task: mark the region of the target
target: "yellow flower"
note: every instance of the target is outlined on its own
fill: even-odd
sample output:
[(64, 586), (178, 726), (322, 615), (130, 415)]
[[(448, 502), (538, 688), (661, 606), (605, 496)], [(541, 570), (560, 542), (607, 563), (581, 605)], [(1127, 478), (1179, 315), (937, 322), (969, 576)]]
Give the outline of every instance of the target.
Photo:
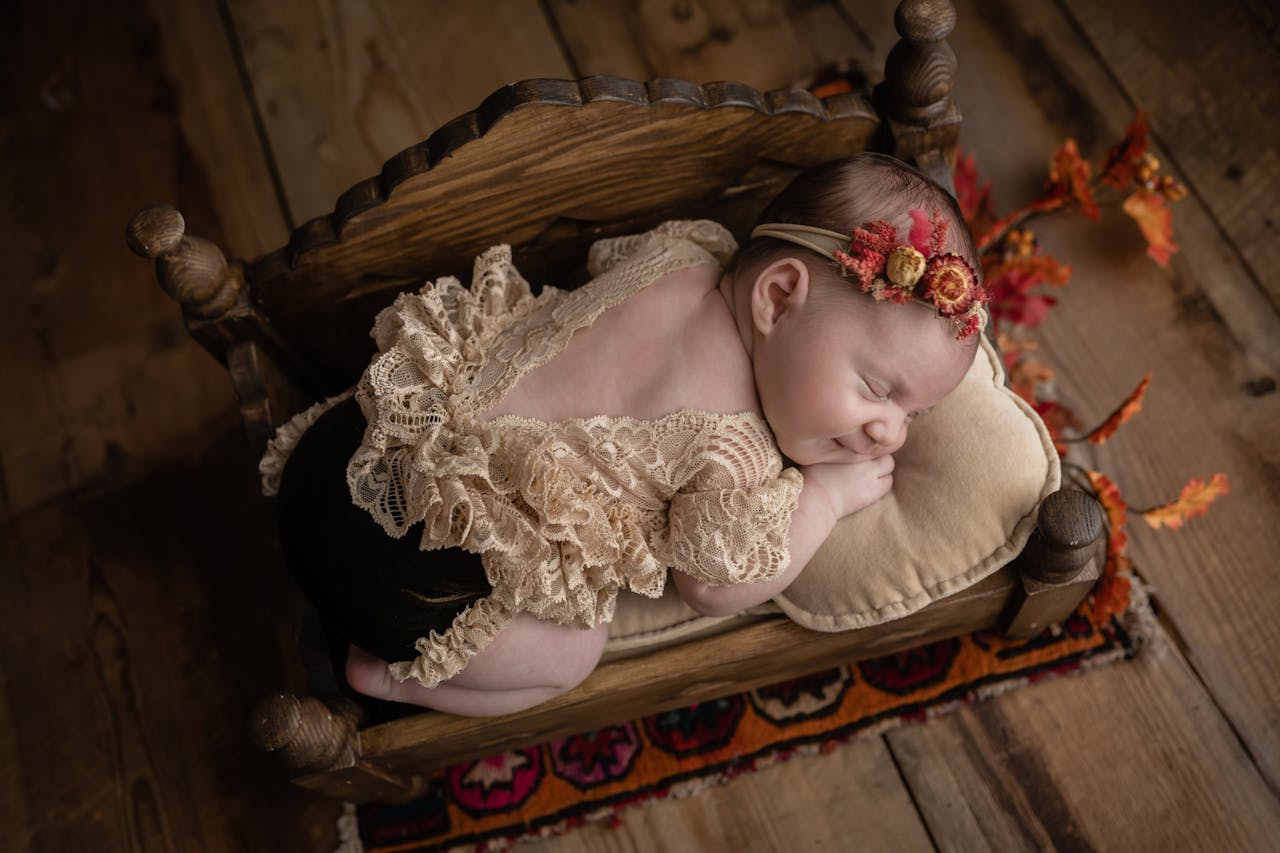
[(886, 275), (892, 283), (900, 288), (909, 291), (914, 287), (925, 271), (926, 261), (922, 254), (914, 248), (909, 246), (899, 246), (893, 250), (887, 261), (886, 268)]

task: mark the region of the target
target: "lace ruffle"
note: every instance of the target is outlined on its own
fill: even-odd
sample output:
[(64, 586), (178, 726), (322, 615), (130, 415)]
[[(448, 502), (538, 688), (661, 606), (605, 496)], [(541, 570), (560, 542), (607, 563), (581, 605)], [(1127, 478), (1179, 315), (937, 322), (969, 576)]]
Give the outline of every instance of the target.
[(288, 460), (302, 435), (322, 415), (330, 409), (349, 398), (353, 392), (349, 390), (315, 404), (295, 416), (280, 427), (270, 441), (258, 467), (261, 478), (261, 489), (264, 496), (272, 497), (278, 494), (281, 476)]
[(451, 625), (444, 633), (431, 632), (427, 637), (419, 638), (414, 646), (420, 656), (414, 660), (389, 664), (390, 673), (400, 682), (414, 677), (423, 687), (432, 688), (459, 673), (474, 656), (488, 646), (501, 630), (512, 622), (513, 612), (488, 598), (479, 600), (456, 616)]

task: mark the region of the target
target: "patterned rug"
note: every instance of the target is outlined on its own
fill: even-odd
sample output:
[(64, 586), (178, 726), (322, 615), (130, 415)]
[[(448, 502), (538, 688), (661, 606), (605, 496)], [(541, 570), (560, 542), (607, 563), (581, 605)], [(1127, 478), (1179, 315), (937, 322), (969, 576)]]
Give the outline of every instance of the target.
[(740, 694), (451, 767), (435, 775), (426, 796), (405, 805), (366, 805), (342, 821), (347, 850), (357, 850), (356, 829), (365, 853), (466, 849), (500, 850), (517, 841), (561, 833), (590, 820), (619, 821), (622, 809), (647, 800), (683, 796), (800, 754), (828, 752), (847, 740), (874, 735), (894, 726), (928, 720), (968, 703), (1053, 677), (1079, 672), (1133, 656), (1150, 635), (1153, 619), (1144, 585), (1134, 576), (1109, 574), (1070, 619), (1027, 641), (1012, 642), (986, 630)]

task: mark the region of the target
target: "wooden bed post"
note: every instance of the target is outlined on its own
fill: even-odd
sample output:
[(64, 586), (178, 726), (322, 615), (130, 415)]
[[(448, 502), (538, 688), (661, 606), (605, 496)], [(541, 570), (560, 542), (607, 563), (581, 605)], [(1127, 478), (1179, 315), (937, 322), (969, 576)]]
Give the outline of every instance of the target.
[(902, 160), (915, 163), (920, 170), (949, 190), (953, 187), (951, 169), (959, 136), (961, 117), (952, 93), (957, 67), (955, 54), (945, 39), (955, 28), (957, 17), (953, 3), (948, 0), (903, 0), (895, 11), (895, 27), (901, 38), (886, 58), (884, 81), (876, 87), (874, 96), (878, 111), (883, 116), (887, 152)]
[(156, 260), (156, 276), (163, 290), (181, 305), (188, 332), (230, 371), (252, 449), (260, 456), (277, 426), (318, 398), (318, 382), (250, 301), (241, 262), (228, 263), (222, 251), (210, 241), (185, 234), (185, 222), (180, 212), (168, 204), (141, 209), (130, 221), (125, 232), (128, 245), (138, 255)]
[(421, 794), (426, 785), (419, 775), (402, 776), (361, 758), (359, 727), (363, 717), (361, 708), (349, 699), (341, 698), (326, 701), (277, 692), (260, 701), (251, 714), (252, 740), (263, 751), (276, 753), (291, 773), (295, 784), (336, 797), (357, 802), (404, 802)]
[(1036, 530), (1020, 555), (1012, 564), (1018, 579), (1001, 622), (1005, 636), (1015, 640), (1033, 637), (1050, 625), (1066, 619), (1102, 575), (1106, 557), (1102, 508), (1094, 498), (1082, 491), (1063, 489), (1049, 495), (1041, 504)]

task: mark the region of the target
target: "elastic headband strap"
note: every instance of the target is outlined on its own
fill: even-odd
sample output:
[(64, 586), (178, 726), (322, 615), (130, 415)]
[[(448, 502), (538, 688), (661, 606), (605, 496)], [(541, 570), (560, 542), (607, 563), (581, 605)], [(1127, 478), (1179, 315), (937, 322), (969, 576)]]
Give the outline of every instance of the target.
[(769, 237), (793, 243), (812, 250), (830, 259), (835, 260), (835, 252), (847, 250), (850, 240), (849, 235), (820, 228), (792, 223), (765, 223), (756, 227), (749, 237)]

